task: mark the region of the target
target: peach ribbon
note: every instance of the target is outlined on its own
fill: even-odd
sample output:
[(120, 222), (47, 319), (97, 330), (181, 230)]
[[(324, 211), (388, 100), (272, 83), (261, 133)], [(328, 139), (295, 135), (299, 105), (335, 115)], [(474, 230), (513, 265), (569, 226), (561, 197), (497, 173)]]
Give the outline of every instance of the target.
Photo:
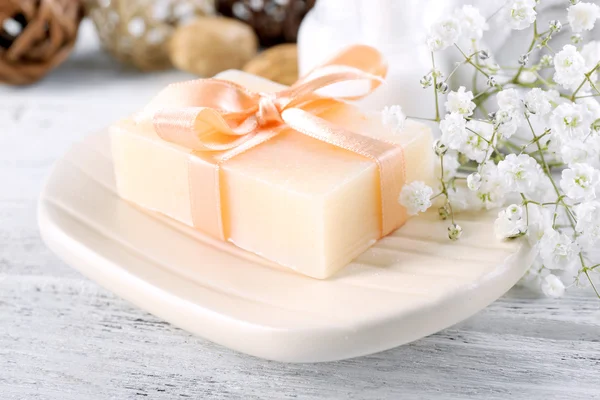
[(402, 224), (406, 214), (397, 199), (404, 180), (404, 160), (402, 148), (398, 145), (365, 136), (340, 128), (317, 116), (323, 111), (341, 103), (337, 100), (329, 97), (318, 96), (315, 91), (340, 82), (357, 81), (368, 81), (369, 87), (363, 94), (340, 97), (345, 100), (360, 98), (370, 93), (381, 84), (387, 70), (384, 60), (378, 51), (368, 46), (358, 45), (349, 48), (323, 65), (315, 69), (292, 86), (276, 93), (256, 93), (232, 82), (216, 79), (202, 79), (169, 85), (143, 111), (150, 114), (157, 134), (163, 139), (191, 149), (190, 166), (190, 191), (193, 223), (195, 227), (223, 241), (228, 237), (223, 219), (220, 167), (226, 161), (274, 137), (285, 129), (290, 128), (316, 139), (358, 154), (375, 162), (379, 168), (381, 200), (381, 236), (385, 236)]

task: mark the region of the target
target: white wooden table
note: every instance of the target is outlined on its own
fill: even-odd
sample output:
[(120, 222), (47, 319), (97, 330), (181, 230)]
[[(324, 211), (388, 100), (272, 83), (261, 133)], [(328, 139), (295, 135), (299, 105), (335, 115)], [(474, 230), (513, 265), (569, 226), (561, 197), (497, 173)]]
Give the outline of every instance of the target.
[(0, 399), (165, 399), (182, 398), (221, 399), (342, 398), (388, 399), (411, 398), (460, 399), (470, 398), (577, 399), (600, 398), (600, 301), (589, 291), (574, 290), (561, 300), (538, 299), (526, 291), (515, 289), (473, 318), (447, 330), (403, 347), (367, 357), (325, 364), (280, 364), (239, 354), (183, 332), (134, 307), (81, 276), (58, 259), (41, 242), (36, 223), (36, 199), (52, 164), (76, 141), (138, 108), (166, 83), (187, 78), (183, 73), (140, 74), (117, 65), (100, 51), (89, 26), (85, 24), (75, 55), (43, 82), (27, 88), (0, 87)]

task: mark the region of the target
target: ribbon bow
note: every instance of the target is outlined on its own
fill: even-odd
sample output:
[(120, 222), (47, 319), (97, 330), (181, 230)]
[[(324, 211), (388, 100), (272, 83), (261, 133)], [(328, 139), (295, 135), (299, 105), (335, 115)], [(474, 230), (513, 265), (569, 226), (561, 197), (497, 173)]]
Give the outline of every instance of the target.
[[(290, 87), (275, 93), (254, 92), (234, 83), (218, 79), (202, 79), (174, 84), (167, 87), (144, 109), (143, 114), (150, 115), (156, 132), (162, 139), (191, 149), (194, 157), (190, 159), (190, 185), (194, 186), (196, 180), (203, 182), (203, 189), (191, 188), (192, 215), (194, 226), (223, 240), (228, 238), (223, 225), (219, 181), (219, 170), (222, 163), (266, 141), (280, 133), (283, 129), (290, 128), (314, 138), (351, 151), (373, 160), (379, 166), (382, 197), (382, 217), (381, 232), (383, 237), (399, 226), (404, 218), (403, 212), (398, 210), (397, 198), (403, 179), (403, 164), (402, 149), (398, 146), (342, 129), (317, 116), (321, 112), (341, 103), (338, 99), (316, 95), (316, 91), (340, 82), (357, 81), (366, 81), (370, 84), (367, 90), (357, 95), (338, 97), (343, 100), (352, 100), (361, 98), (375, 90), (382, 82), (387, 70), (384, 60), (378, 51), (368, 46), (359, 45), (351, 47), (313, 71)], [(207, 196), (206, 184), (208, 179), (215, 188), (215, 196)], [(206, 157), (204, 153), (211, 153), (211, 157)], [(206, 168), (209, 163), (210, 171)]]

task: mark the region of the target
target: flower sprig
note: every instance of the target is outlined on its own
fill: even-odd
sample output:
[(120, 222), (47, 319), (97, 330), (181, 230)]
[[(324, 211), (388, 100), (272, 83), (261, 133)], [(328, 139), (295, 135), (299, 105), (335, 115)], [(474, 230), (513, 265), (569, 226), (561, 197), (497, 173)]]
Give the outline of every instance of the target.
[[(592, 250), (600, 246), (600, 79), (600, 41), (584, 41), (581, 33), (591, 30), (600, 16), (600, 7), (592, 3), (571, 0), (566, 12), (567, 28), (558, 20), (551, 21), (545, 29), (538, 29), (536, 0), (510, 0), (488, 20), (473, 6), (464, 6), (432, 26), (427, 42), (431, 52), (432, 68), (421, 80), (422, 87), (434, 89), (435, 118), (424, 118), (438, 123), (441, 134), (433, 149), (439, 160), (438, 186), (431, 187), (422, 182), (414, 182), (404, 187), (399, 200), (412, 215), (436, 206), (441, 217), (450, 221), (448, 235), (453, 241), (460, 237), (462, 229), (454, 220), (454, 213), (464, 210), (501, 208), (493, 228), (499, 239), (526, 238), (540, 255), (522, 280), (523, 284), (554, 297), (562, 295), (566, 288), (574, 284), (588, 282), (600, 297), (600, 287), (595, 283), (600, 267), (600, 260), (592, 260)], [(492, 19), (498, 19), (515, 30), (530, 29), (532, 40), (514, 65), (499, 66), (482, 41)], [(439, 51), (453, 51), (462, 59), (446, 77), (435, 63), (435, 56)], [(456, 71), (469, 67), (473, 72), (471, 89), (465, 81), (455, 91), (451, 88)], [(572, 31), (571, 43), (556, 51), (552, 48), (554, 36), (564, 28)], [(396, 121), (404, 118), (400, 109), (394, 109)], [(447, 94), (443, 114), (441, 96)]]

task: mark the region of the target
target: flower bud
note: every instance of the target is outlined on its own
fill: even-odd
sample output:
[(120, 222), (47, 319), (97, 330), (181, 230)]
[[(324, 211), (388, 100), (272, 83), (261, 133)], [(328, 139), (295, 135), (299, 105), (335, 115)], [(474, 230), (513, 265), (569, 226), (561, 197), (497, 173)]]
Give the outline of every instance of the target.
[(493, 121), (494, 119), (495, 121), (496, 116), (496, 112), (492, 112), (488, 113), (488, 119)]
[(524, 66), (528, 63), (529, 57), (529, 55), (528, 54), (524, 54), (519, 57), (518, 62), (520, 65)]
[(551, 55), (547, 54), (541, 57), (543, 58), (540, 59), (540, 63), (542, 67), (548, 67), (552, 65), (553, 63), (553, 59)]
[(490, 75), (487, 81), (487, 85), (491, 87), (496, 86), (497, 83), (495, 77)]
[(479, 53), (479, 57), (481, 60), (485, 60), (489, 58), (489, 53), (485, 50), (481, 50)]
[(443, 94), (444, 94), (448, 93), (449, 89), (449, 85), (445, 82), (439, 82), (436, 87), (437, 91)]
[(573, 5), (575, 5), (579, 3), (579, 0), (570, 0), (570, 3)]
[(580, 44), (583, 39), (581, 35), (580, 34), (576, 34), (572, 36), (571, 37), (571, 42), (574, 44)]
[(424, 88), (430, 87), (432, 83), (432, 79), (430, 75), (426, 75), (422, 77), (420, 81), (421, 86)]
[(437, 156), (442, 156), (446, 153), (448, 149), (446, 145), (439, 139), (437, 139), (433, 144), (434, 151)]
[(560, 32), (561, 28), (562, 30), (562, 25), (560, 21), (558, 20), (551, 20), (549, 23), (550, 30), (556, 32)]
[(450, 215), (450, 212), (449, 207), (447, 202), (446, 204), (438, 209), (438, 213), (441, 219), (444, 220), (448, 219)]
[(463, 230), (461, 226), (455, 223), (448, 227), (448, 235), (449, 239), (453, 240), (457, 240), (461, 237), (462, 233)]

